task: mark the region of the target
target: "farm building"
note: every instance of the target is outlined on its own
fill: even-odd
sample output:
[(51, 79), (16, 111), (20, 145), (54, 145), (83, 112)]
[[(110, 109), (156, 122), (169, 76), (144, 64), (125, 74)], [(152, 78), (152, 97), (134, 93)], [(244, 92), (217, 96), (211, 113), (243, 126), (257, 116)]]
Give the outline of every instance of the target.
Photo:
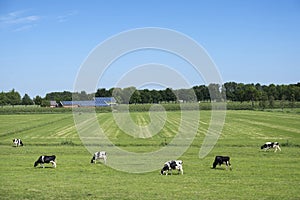
[(60, 101), (59, 106), (64, 107), (103, 107), (113, 105), (117, 104), (116, 103), (116, 101), (114, 97), (96, 97), (92, 100), (78, 101)]
[(52, 107), (53, 108), (58, 106), (57, 102), (55, 101), (50, 101), (50, 107)]

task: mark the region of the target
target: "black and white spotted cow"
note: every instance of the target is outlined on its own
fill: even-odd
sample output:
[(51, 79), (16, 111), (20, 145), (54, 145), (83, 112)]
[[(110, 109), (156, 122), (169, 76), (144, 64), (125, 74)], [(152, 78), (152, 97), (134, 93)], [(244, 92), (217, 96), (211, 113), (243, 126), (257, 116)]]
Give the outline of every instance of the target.
[(45, 156), (40, 156), (36, 162), (34, 163), (34, 167), (36, 167), (39, 163), (44, 169), (44, 165), (42, 164), (47, 163), (51, 163), (54, 168), (56, 168), (56, 157), (55, 155), (49, 156), (43, 155)]
[(13, 144), (14, 142), (15, 147), (22, 146), (23, 146), (23, 141), (22, 143), (21, 139), (15, 139), (17, 138), (13, 139)]
[(183, 168), (182, 164), (183, 164), (182, 160), (172, 160), (167, 162), (166, 162), (163, 167), (161, 171), (161, 175), (168, 175), (169, 170), (170, 171), (172, 176), (172, 170), (178, 170), (178, 175), (180, 171), (183, 176)]
[(266, 152), (269, 148), (270, 149), (272, 148), (276, 150), (273, 152), (276, 152), (278, 150), (282, 151), (281, 150), (281, 149), (278, 142), (266, 142), (265, 144), (261, 146), (261, 149), (264, 149)]
[(230, 158), (229, 156), (216, 156), (214, 161), (213, 164), (213, 169), (215, 169), (217, 165), (221, 166), (221, 164), (225, 164), (226, 166), (226, 171), (229, 165), (231, 171), (231, 167)]
[(97, 160), (103, 159), (105, 164), (106, 164), (107, 157), (107, 153), (104, 151), (98, 151), (100, 152), (95, 152), (91, 160), (91, 163), (96, 163), (96, 159)]

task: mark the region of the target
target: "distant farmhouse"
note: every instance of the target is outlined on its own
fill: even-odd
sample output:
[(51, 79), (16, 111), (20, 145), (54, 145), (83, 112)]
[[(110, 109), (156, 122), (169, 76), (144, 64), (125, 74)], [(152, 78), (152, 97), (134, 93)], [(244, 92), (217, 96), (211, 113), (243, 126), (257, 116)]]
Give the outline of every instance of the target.
[(57, 107), (58, 107), (58, 105), (56, 101), (50, 101), (50, 107), (54, 108)]
[(92, 100), (80, 101), (60, 101), (59, 106), (62, 107), (68, 108), (79, 107), (103, 107), (107, 106), (116, 105), (116, 101), (114, 97), (96, 97)]

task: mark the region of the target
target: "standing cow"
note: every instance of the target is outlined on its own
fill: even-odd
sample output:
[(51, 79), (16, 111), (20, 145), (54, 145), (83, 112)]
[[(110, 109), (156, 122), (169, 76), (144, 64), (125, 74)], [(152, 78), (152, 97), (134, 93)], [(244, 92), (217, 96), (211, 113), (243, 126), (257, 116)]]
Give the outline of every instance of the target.
[(103, 159), (104, 160), (104, 164), (106, 164), (107, 157), (107, 153), (104, 151), (98, 151), (100, 152), (95, 152), (91, 160), (91, 163), (96, 163), (96, 160)]
[(266, 151), (271, 148), (275, 149), (274, 153), (275, 152), (277, 152), (275, 151), (280, 150), (281, 152), (281, 149), (278, 142), (266, 142), (265, 144), (261, 146), (261, 149), (264, 149)]
[(23, 141), (22, 143), (21, 139), (15, 139), (17, 138), (13, 139), (13, 144), (14, 142), (15, 147), (22, 146), (23, 146)]
[(180, 171), (183, 176), (183, 169), (182, 164), (183, 164), (182, 160), (172, 160), (167, 162), (164, 165), (164, 166), (161, 171), (161, 175), (168, 175), (168, 172), (171, 171), (171, 176), (172, 174), (172, 170), (178, 170), (178, 174)]
[(230, 169), (231, 171), (231, 168), (230, 157), (228, 156), (216, 156), (214, 161), (213, 164), (213, 169), (215, 169), (217, 165), (225, 164), (226, 166), (226, 171), (229, 165)]
[(40, 156), (36, 162), (34, 163), (34, 167), (36, 167), (39, 163), (44, 169), (44, 165), (42, 164), (47, 163), (51, 163), (54, 168), (56, 168), (56, 163), (55, 159), (56, 161), (56, 157), (55, 155), (49, 156), (43, 155), (45, 156)]

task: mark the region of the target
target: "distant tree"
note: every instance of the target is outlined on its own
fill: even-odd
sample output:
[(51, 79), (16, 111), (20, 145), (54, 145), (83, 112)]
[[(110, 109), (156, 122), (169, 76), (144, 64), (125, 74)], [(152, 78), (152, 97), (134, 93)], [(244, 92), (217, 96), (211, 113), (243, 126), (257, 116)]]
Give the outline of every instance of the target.
[(41, 107), (50, 107), (50, 101), (45, 99), (43, 99), (41, 103)]
[(167, 88), (163, 91), (165, 99), (163, 99), (167, 102), (175, 102), (177, 99), (176, 95), (174, 93), (171, 88)]
[(9, 104), (13, 106), (18, 105), (22, 104), (21, 103), (21, 98), (20, 94), (13, 89), (11, 91), (6, 94), (6, 95), (8, 99)]
[(235, 93), (235, 97), (236, 101), (240, 101), (241, 102), (245, 101), (244, 96), (245, 98), (244, 84), (242, 83), (241, 83), (237, 84), (237, 85)]
[(162, 101), (162, 97), (160, 92), (156, 90), (151, 90), (151, 93), (152, 103), (158, 103)]
[(259, 104), (260, 108), (265, 109), (267, 106), (268, 97), (266, 93), (264, 92), (263, 92), (260, 99)]
[(72, 96), (72, 100), (91, 100), (90, 94), (89, 96), (85, 91), (81, 91), (80, 93), (73, 93)]
[(140, 93), (141, 103), (153, 103), (153, 98), (152, 100), (151, 92), (147, 89), (143, 89), (145, 90), (140, 90), (139, 93)]
[(272, 95), (268, 97), (269, 105), (270, 108), (274, 108), (275, 100), (274, 96)]
[(122, 104), (120, 103), (124, 103), (122, 97), (122, 89), (120, 88), (113, 88), (109, 90), (113, 92), (110, 93), (112, 93), (112, 97), (114, 97), (116, 101), (116, 102)]
[(194, 86), (193, 88), (197, 98), (197, 101), (209, 101), (210, 99), (210, 94), (207, 86), (203, 85), (199, 85), (201, 86)]
[(284, 94), (281, 98), (280, 105), (281, 109), (283, 110), (285, 106), (285, 103), (286, 99)]
[(279, 97), (276, 86), (274, 84), (270, 84), (267, 88), (267, 93), (269, 97), (273, 96), (274, 101), (276, 99), (278, 99), (278, 95)]
[(208, 85), (209, 92), (211, 100), (215, 101), (219, 101), (218, 102), (223, 100), (222, 93), (221, 94), (222, 90), (222, 87), (218, 84), (212, 83)]
[(2, 92), (0, 94), (0, 104), (2, 108), (3, 106), (8, 104), (9, 103), (8, 99), (6, 95), (6, 93)]
[[(134, 93), (136, 90), (136, 88), (134, 87), (127, 87), (129, 88), (124, 88), (121, 93), (122, 102), (126, 104), (127, 104), (131, 103), (131, 97)], [(136, 101), (136, 99), (132, 100), (132, 101)]]
[(34, 102), (33, 101), (29, 96), (28, 94), (25, 94), (23, 98), (22, 99), (21, 104), (26, 106), (29, 105), (33, 105)]
[(37, 95), (34, 99), (33, 97), (33, 101), (35, 105), (41, 105), (42, 101), (42, 97), (41, 97)]
[(140, 92), (137, 90), (135, 90), (132, 94), (130, 98), (130, 99), (129, 103), (132, 104), (136, 104), (141, 103), (141, 99)]
[(71, 101), (72, 99), (72, 93), (68, 91), (63, 91), (65, 92), (55, 92), (47, 93), (45, 99), (51, 101), (51, 100), (55, 100), (56, 102), (63, 101)]
[(228, 82), (224, 84), (224, 85), (226, 89), (226, 94), (227, 100), (235, 101), (236, 100), (236, 96), (235, 94), (237, 86), (237, 83), (233, 82)]
[(259, 93), (254, 85), (255, 84), (248, 84), (244, 85), (244, 95), (243, 100), (246, 101), (251, 101), (252, 105), (252, 108), (254, 108), (254, 102), (258, 99)]
[(178, 99), (181, 100), (185, 101), (186, 102), (194, 102), (198, 99), (197, 98), (193, 89), (180, 89), (175, 91), (177, 94)]
[(295, 95), (293, 94), (292, 93), (290, 103), (290, 107), (293, 109), (295, 106)]
[(111, 97), (112, 95), (111, 91), (109, 90), (104, 89), (106, 88), (101, 88), (100, 90), (99, 88), (95, 94), (95, 97)]

